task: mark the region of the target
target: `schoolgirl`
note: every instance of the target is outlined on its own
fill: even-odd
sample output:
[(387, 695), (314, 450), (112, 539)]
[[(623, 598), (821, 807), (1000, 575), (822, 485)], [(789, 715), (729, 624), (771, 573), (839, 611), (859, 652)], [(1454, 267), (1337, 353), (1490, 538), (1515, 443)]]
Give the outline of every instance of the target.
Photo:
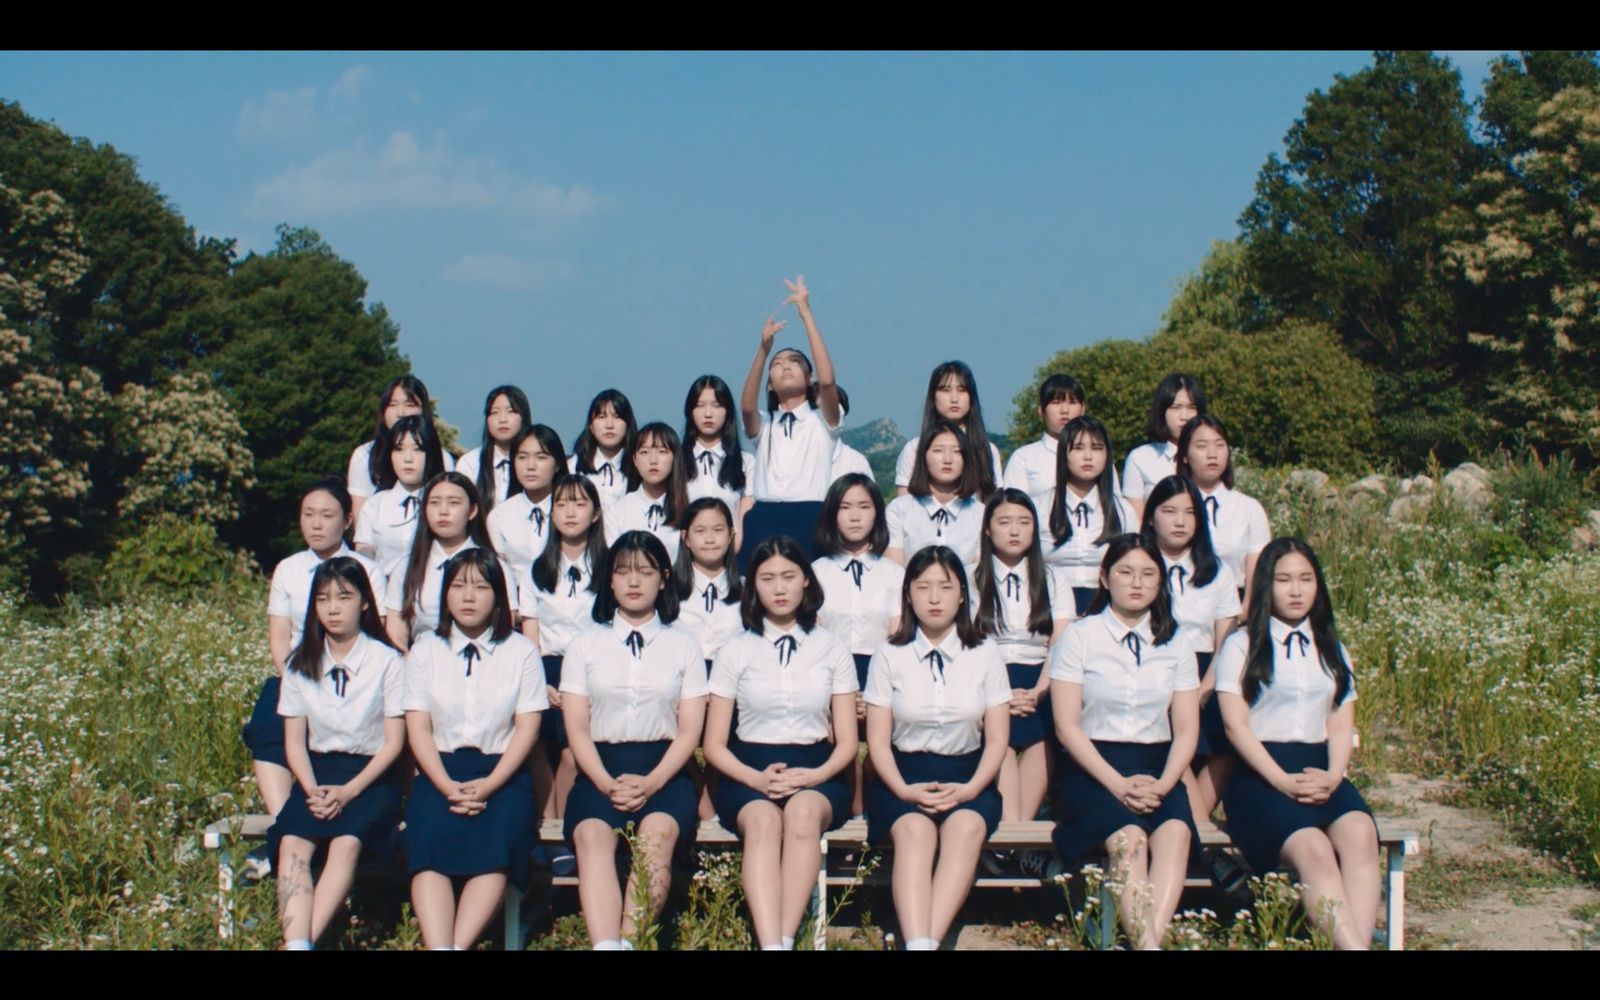
[(497, 552), (514, 567), (519, 583), (526, 577), (529, 567), (544, 550), (551, 533), (551, 493), (556, 477), (567, 474), (567, 457), (559, 437), (553, 429), (540, 423), (525, 427), (513, 437), (508, 450), (512, 457), (512, 472), (518, 489), (492, 509), (486, 517), (486, 528)]
[[(487, 536), (474, 485), (462, 474), (450, 471), (431, 480), (421, 494), (422, 516), (408, 556), (390, 572), (384, 601), (387, 634), (396, 647), (407, 651), (418, 636), (437, 627), (440, 620), (440, 580), (446, 561), (461, 550), (482, 546), (495, 553)], [(514, 603), (516, 596), (513, 570), (502, 561), (502, 573)]]
[(637, 427), (632, 407), (627, 397), (617, 389), (606, 389), (597, 394), (589, 405), (585, 427), (575, 440), (572, 454), (568, 460), (568, 471), (584, 474), (594, 481), (601, 498), (602, 509), (607, 511), (631, 488), (624, 460), (633, 448)]
[(537, 647), (512, 629), (512, 602), (502, 564), (488, 548), (466, 548), (448, 559), (441, 574), (445, 613), (437, 631), (421, 636), (406, 658), (404, 696), (408, 737), (422, 779), (414, 782), (406, 813), (406, 837), (412, 901), (425, 946), (432, 950), (471, 949), (499, 907), (507, 882), (524, 890), (528, 882), (531, 850), (537, 843), (533, 785), (525, 762), (538, 734), (540, 715), (549, 707)]
[(1005, 465), (1004, 486), (1022, 491), (1031, 497), (1038, 498), (1048, 493), (1055, 483), (1059, 434), (1071, 420), (1083, 415), (1086, 409), (1085, 396), (1081, 386), (1073, 376), (1058, 373), (1048, 376), (1040, 385), (1038, 395), (1038, 411), (1043, 424), (1043, 432), (1040, 440), (1017, 447)]
[(627, 937), (635, 931), (633, 907), (624, 916), (623, 900), (635, 898), (631, 876), (625, 895), (616, 870), (617, 828), (633, 826), (637, 848), (644, 850), (654, 917), (665, 901), (670, 876), (669, 863), (678, 842), (692, 843), (696, 830), (696, 793), (686, 767), (702, 737), (707, 685), (703, 656), (693, 637), (671, 625), (679, 612), (676, 593), (669, 584), (671, 564), (659, 539), (643, 530), (624, 533), (610, 549), (596, 579), (593, 625), (568, 645), (560, 684), (568, 739), (580, 772), (566, 804), (563, 828), (578, 857), (579, 895), (589, 936), (596, 950), (628, 950)]
[[(485, 422), (481, 446), (465, 453), (458, 459), (457, 470), (474, 482), (482, 499), (486, 516), (496, 508), (501, 500), (518, 492), (513, 468), (514, 456), (513, 441), (523, 429), (529, 427), (532, 421), (530, 404), (524, 392), (515, 386), (505, 385), (491, 390), (485, 401)], [(484, 455), (492, 455), (492, 461), (487, 463), (482, 460)]]
[(1069, 422), (1063, 430), (1058, 447), (1055, 485), (1044, 499), (1049, 536), (1043, 539), (1044, 560), (1063, 587), (1072, 590), (1075, 613), (1085, 615), (1096, 591), (1107, 543), (1114, 537), (1132, 530), (1139, 520), (1131, 507), (1116, 493), (1111, 459), (1113, 443), (1104, 424), (1092, 416), (1080, 416)]
[(1195, 654), (1200, 678), (1201, 725), (1195, 756), (1195, 773), (1184, 778), (1195, 817), (1210, 817), (1231, 766), (1231, 756), (1214, 692), (1216, 676), (1209, 668), (1215, 651), (1233, 628), (1240, 610), (1235, 578), (1213, 551), (1209, 526), (1198, 491), (1187, 476), (1172, 476), (1159, 481), (1148, 495), (1140, 532), (1155, 541), (1160, 553), (1179, 636)]
[[(254, 759), (258, 787), (267, 813), (277, 815), (290, 794), (294, 780), (284, 749), (284, 726), (277, 712), (285, 667), (295, 649), (300, 646), (313, 593), (312, 580), (317, 570), (330, 558), (354, 557), (368, 578), (368, 590), (381, 595), (387, 582), (384, 573), (373, 561), (352, 551), (343, 542), (350, 523), (351, 499), (342, 481), (332, 478), (312, 484), (301, 495), (299, 524), (307, 548), (278, 562), (272, 575), (268, 605), (269, 650), (276, 673), (264, 683), (242, 735)], [(371, 601), (376, 616), (378, 601)], [(274, 855), (265, 852), (262, 857), (269, 860)]]
[(530, 568), (518, 591), (523, 634), (540, 646), (549, 700), (553, 710), (541, 724), (540, 742), (544, 749), (544, 767), (535, 759), (535, 777), (542, 817), (561, 818), (576, 774), (576, 765), (567, 743), (560, 691), (564, 653), (575, 638), (592, 623), (594, 569), (604, 558), (606, 550), (599, 494), (592, 480), (584, 475), (563, 473), (550, 490), (551, 528), (544, 550)]
[(1053, 728), (1048, 675), (1043, 669), (1051, 647), (1070, 620), (1076, 616), (1071, 595), (1053, 585), (1043, 560), (1036, 510), (1030, 498), (1020, 489), (1002, 488), (985, 504), (979, 560), (974, 574), (975, 616), (978, 634), (994, 640), (1006, 665), (1011, 690), (1009, 744), (1014, 752), (1003, 757), (999, 786), (1005, 820), (1033, 820), (1036, 816), (1048, 790), (1050, 761), (1046, 736)]
[(1257, 500), (1233, 489), (1234, 477), (1229, 437), (1225, 426), (1214, 416), (1204, 414), (1188, 421), (1178, 439), (1178, 474), (1189, 476), (1199, 490), (1214, 550), (1244, 590), (1240, 593), (1244, 604), (1248, 608), (1254, 567), (1262, 550), (1271, 538), (1271, 529), (1265, 510)]
[(679, 548), (680, 520), (688, 504), (685, 469), (681, 459), (681, 442), (676, 432), (664, 423), (654, 422), (640, 428), (627, 461), (627, 477), (630, 491), (615, 503), (605, 520), (610, 540), (629, 530), (645, 530), (659, 538), (671, 557), (676, 558)]
[(1051, 655), (1050, 671), (1055, 727), (1065, 751), (1058, 763), (1051, 801), (1057, 824), (1053, 837), (1059, 856), (1070, 865), (1089, 852), (1105, 848), (1124, 886), (1118, 909), (1124, 929), (1140, 949), (1159, 949), (1182, 892), (1189, 859), (1199, 842), (1188, 799), (1179, 786), (1193, 755), (1198, 729), (1198, 674), (1194, 655), (1178, 636), (1156, 543), (1139, 534), (1121, 534), (1110, 541), (1101, 571), (1100, 586), (1089, 615), (1069, 624)]
[(373, 456), (389, 474), (379, 477), (382, 483), (366, 504), (360, 506), (356, 518), (354, 542), (358, 551), (374, 559), (389, 575), (409, 552), (420, 518), (423, 486), (445, 471), (443, 452), (430, 421), (415, 415), (399, 418), (379, 439)]
[[(364, 844), (385, 841), (396, 832), (400, 818), (400, 776), (394, 766), (405, 746), (402, 657), (386, 639), (366, 567), (352, 556), (334, 556), (318, 564), (308, 580), (304, 639), (289, 658), (277, 710), (282, 719), (286, 753), (296, 783), (268, 834), (269, 850), (277, 858), (279, 913), (287, 950), (311, 950), (348, 894)], [(319, 848), (326, 849), (320, 877), (313, 884), (313, 860)]]
[[(347, 488), (352, 497), (354, 514), (358, 519), (364, 503), (381, 488), (377, 481), (384, 479), (390, 466), (374, 454), (376, 446), (386, 430), (404, 416), (420, 416), (432, 428), (433, 421), (431, 404), (425, 385), (413, 375), (407, 374), (391, 379), (380, 396), (371, 439), (354, 449), (347, 467)], [(443, 459), (445, 471), (453, 468), (453, 459), (445, 452)]]
[(890, 537), (886, 557), (904, 565), (910, 556), (927, 545), (945, 545), (955, 550), (970, 575), (977, 562), (982, 523), (982, 507), (993, 488), (985, 490), (976, 445), (955, 423), (937, 420), (920, 440), (925, 444), (911, 477), (908, 495), (898, 496), (888, 504), (885, 517)]
[(679, 616), (675, 626), (689, 632), (696, 640), (706, 658), (708, 673), (717, 654), (727, 642), (740, 634), (745, 629), (740, 610), (743, 591), (732, 541), (734, 516), (720, 498), (702, 497), (691, 502), (684, 515), (683, 543), (673, 568), (672, 583), (679, 599)]
[[(820, 555), (811, 565), (825, 598), (817, 617), (819, 624), (841, 638), (852, 653), (859, 687), (864, 689), (872, 653), (899, 627), (904, 567), (883, 557), (889, 540), (884, 501), (871, 475), (849, 472), (831, 485), (816, 532), (816, 550)], [(864, 791), (870, 772), (867, 762), (858, 760), (854, 772), (852, 815), (864, 814)], [(859, 692), (854, 700), (860, 738), (865, 738), (866, 703)]]
[(1245, 629), (1228, 637), (1216, 659), (1216, 689), (1228, 737), (1240, 760), (1223, 794), (1229, 833), (1253, 869), (1263, 872), (1282, 864), (1292, 866), (1305, 889), (1301, 901), (1340, 949), (1367, 949), (1375, 929), (1380, 890), (1377, 835), (1370, 809), (1344, 774), (1350, 758), (1356, 692), (1348, 652), (1339, 641), (1325, 580), (1314, 552), (1299, 538), (1278, 538), (1267, 544), (1256, 565), (1254, 589), (1259, 598), (1250, 608)]
[[(815, 364), (797, 349), (785, 348), (770, 357), (775, 336), (786, 325), (772, 316), (764, 324), (759, 345), (741, 392), (740, 411), (746, 435), (754, 441), (755, 461), (751, 488), (754, 504), (744, 518), (739, 559), (742, 573), (755, 546), (768, 537), (782, 533), (798, 540), (807, 551), (829, 487), (834, 446), (843, 420), (834, 367), (810, 307), (808, 290), (801, 275), (793, 282), (784, 281), (791, 291), (784, 304), (794, 304), (805, 326)], [(758, 409), (763, 369), (767, 375), (766, 409)]]
[(906, 442), (897, 458), (895, 469), (895, 481), (898, 497), (912, 492), (911, 486), (919, 458), (926, 451), (921, 446), (937, 423), (943, 422), (954, 423), (972, 441), (974, 453), (980, 458), (975, 464), (978, 474), (979, 492), (986, 498), (1000, 484), (1002, 464), (999, 449), (987, 438), (975, 378), (969, 367), (962, 361), (947, 361), (936, 367), (930, 375), (919, 435)]
[(817, 624), (817, 610), (823, 602), (822, 590), (797, 543), (783, 535), (764, 540), (753, 553), (741, 610), (745, 631), (722, 648), (713, 666), (704, 745), (706, 762), (720, 774), (712, 795), (723, 827), (738, 831), (743, 843), (743, 883), (757, 937), (762, 950), (792, 950), (798, 928), (815, 889), (821, 858), (819, 846), (821, 832), (841, 826), (849, 816), (850, 788), (847, 779), (858, 748), (854, 705), (858, 684), (851, 655), (839, 638)]
[(907, 950), (938, 950), (971, 887), (981, 847), (999, 824), (1002, 807), (995, 780), (1008, 747), (1010, 687), (998, 647), (980, 638), (970, 617), (967, 579), (960, 558), (947, 545), (926, 546), (911, 557), (904, 579), (900, 629), (873, 654), (865, 693), (869, 752), (877, 777), (866, 792), (869, 838), (874, 842), (892, 841), (895, 851), (893, 895)]
[(1208, 412), (1205, 398), (1194, 375), (1175, 373), (1167, 376), (1156, 388), (1147, 420), (1146, 435), (1151, 440), (1128, 453), (1122, 477), (1122, 494), (1134, 511), (1136, 520), (1142, 515), (1145, 498), (1151, 488), (1162, 479), (1177, 472), (1178, 441), (1184, 426), (1191, 418)]
[(686, 476), (688, 500), (692, 501), (707, 497), (719, 498), (734, 516), (733, 549), (737, 551), (743, 514), (753, 501), (749, 499), (754, 470), (754, 456), (741, 448), (731, 388), (719, 376), (707, 374), (700, 377), (691, 385), (684, 403), (685, 424), (682, 439), (682, 463)]

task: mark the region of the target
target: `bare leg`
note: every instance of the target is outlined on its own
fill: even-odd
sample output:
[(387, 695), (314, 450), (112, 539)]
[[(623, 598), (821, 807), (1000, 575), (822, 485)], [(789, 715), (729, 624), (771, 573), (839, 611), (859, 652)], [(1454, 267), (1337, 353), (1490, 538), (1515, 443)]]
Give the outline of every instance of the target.
[(1016, 752), (1008, 748), (1003, 758), (997, 781), (997, 785), (1002, 802), (1002, 821), (1013, 822), (1022, 818), (1021, 799), (1022, 795), (1020, 771)]
[(272, 816), (278, 815), (290, 794), (294, 783), (293, 775), (286, 767), (262, 761), (254, 761), (254, 769), (258, 784), (258, 790), (265, 809)]
[(1203, 812), (1193, 812), (1197, 822), (1210, 819), (1225, 789), (1236, 764), (1236, 756), (1230, 753), (1215, 754), (1208, 759), (1196, 778), (1202, 797)]
[[(638, 849), (646, 852), (646, 869), (648, 874), (651, 912), (648, 916), (653, 917), (662, 911), (670, 885), (670, 863), (679, 834), (677, 822), (666, 813), (652, 813), (642, 818), (637, 827)], [(634, 879), (630, 874), (625, 896), (630, 904), (623, 914), (620, 936), (627, 938), (637, 931), (631, 902), (635, 890)]]
[(311, 862), (315, 848), (314, 842), (296, 836), (285, 836), (281, 839), (278, 859), (278, 901), (280, 924), (285, 942), (304, 939), (315, 940), (312, 930), (314, 889), (311, 874)]
[(784, 936), (795, 937), (815, 888), (821, 863), (821, 830), (832, 822), (832, 807), (821, 792), (807, 790), (794, 795), (785, 807), (782, 866), (782, 930)]
[(938, 864), (933, 874), (931, 916), (929, 936), (942, 943), (972, 888), (979, 854), (985, 841), (987, 830), (983, 816), (971, 809), (956, 809), (938, 830), (939, 850)]
[(1150, 941), (1148, 912), (1151, 908), (1149, 868), (1149, 838), (1139, 826), (1130, 825), (1117, 830), (1106, 842), (1114, 876), (1124, 884), (1118, 903), (1120, 923), (1134, 945), (1141, 950), (1159, 949), (1159, 940)]
[(890, 830), (895, 853), (892, 875), (892, 892), (903, 938), (910, 941), (931, 936), (933, 897), (932, 890), (934, 858), (938, 843), (938, 829), (930, 818), (919, 813), (911, 813), (897, 819)]
[(325, 865), (315, 888), (311, 916), (311, 933), (309, 937), (314, 941), (321, 938), (337, 912), (343, 906), (352, 885), (361, 849), (361, 842), (357, 837), (345, 835), (333, 838), (329, 843)]
[(499, 908), (507, 883), (507, 875), (502, 871), (475, 876), (468, 880), (462, 891), (457, 907), (453, 935), (453, 942), (456, 948), (464, 950), (472, 949), (485, 928), (493, 918)]
[(1370, 934), (1362, 939), (1351, 916), (1351, 907), (1345, 898), (1342, 878), (1332, 844), (1325, 832), (1315, 828), (1303, 828), (1292, 834), (1285, 842), (1280, 852), (1281, 858), (1295, 869), (1300, 882), (1305, 886), (1302, 901), (1307, 914), (1327, 933), (1338, 950), (1364, 950), (1370, 946)]
[(736, 822), (744, 847), (742, 862), (743, 885), (759, 947), (779, 944), (781, 936), (782, 872), (781, 873), (784, 817), (778, 806), (770, 801), (753, 801), (740, 808)]
[(543, 740), (534, 745), (529, 757), (529, 767), (535, 789), (535, 802), (541, 819), (561, 818), (557, 803), (556, 777), (550, 765), (549, 759)]
[[(1191, 812), (1198, 823), (1209, 818), (1210, 812), (1206, 807), (1206, 798), (1200, 784), (1200, 779), (1193, 773), (1185, 771), (1181, 778), (1182, 786), (1190, 804)], [(1202, 777), (1204, 772), (1202, 767)]]
[(566, 802), (576, 779), (576, 763), (570, 749), (562, 749), (555, 775), (555, 790), (552, 817), (564, 818)]
[(1041, 741), (1023, 750), (1018, 763), (1021, 793), (1021, 821), (1031, 821), (1036, 818), (1046, 796), (1053, 768), (1045, 742)]
[(424, 870), (413, 875), (411, 886), (412, 904), (420, 926), (424, 946), (430, 949), (447, 949), (453, 946), (453, 933), (456, 905), (453, 887), (450, 878), (438, 872)]
[(1364, 941), (1371, 941), (1375, 929), (1380, 898), (1382, 878), (1378, 864), (1378, 847), (1377, 834), (1371, 817), (1365, 813), (1357, 811), (1344, 814), (1328, 828), (1329, 839), (1337, 855), (1346, 899), (1349, 905), (1349, 915), (1355, 934)]
[(622, 916), (622, 890), (617, 878), (616, 863), (617, 836), (614, 831), (601, 820), (591, 819), (579, 823), (573, 831), (573, 839), (578, 868), (578, 885), (580, 904), (591, 943), (619, 939)]
[(1175, 912), (1183, 891), (1191, 838), (1188, 826), (1180, 820), (1169, 820), (1158, 827), (1149, 837), (1151, 896), (1149, 922), (1150, 937), (1158, 949)]

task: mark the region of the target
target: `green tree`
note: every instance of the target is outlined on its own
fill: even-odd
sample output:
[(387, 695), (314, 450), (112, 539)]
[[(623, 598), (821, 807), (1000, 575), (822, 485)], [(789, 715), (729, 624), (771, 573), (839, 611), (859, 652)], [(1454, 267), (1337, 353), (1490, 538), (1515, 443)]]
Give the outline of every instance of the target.
[(1435, 451), (1446, 457), (1464, 452), (1476, 433), (1468, 355), (1441, 258), (1447, 216), (1479, 159), (1471, 139), (1458, 71), (1445, 60), (1423, 52), (1377, 52), (1372, 66), (1309, 95), (1304, 112), (1286, 134), (1284, 158), (1270, 155), (1257, 180), (1256, 195), (1240, 219), (1250, 273), (1275, 313), (1329, 325), (1374, 373), (1386, 451), (1409, 465)]
[(1201, 327), (1240, 331), (1253, 331), (1268, 327), (1276, 318), (1251, 274), (1245, 246), (1238, 240), (1213, 242), (1196, 272), (1186, 276), (1162, 318), (1161, 332), (1167, 333)]
[(1567, 51), (1525, 51), (1515, 56), (1498, 56), (1490, 65), (1490, 76), (1478, 106), (1479, 117), (1490, 145), (1503, 165), (1513, 166), (1512, 158), (1535, 145), (1534, 131), (1541, 106), (1569, 86), (1600, 91), (1600, 68), (1594, 51), (1571, 50)]
[(254, 458), (246, 443), (246, 433), (227, 401), (206, 376), (196, 373), (176, 375), (155, 390), (130, 384), (115, 396), (115, 418), (119, 445), (128, 451), (128, 465), (135, 470), (126, 483), (118, 509), (120, 523), (142, 522), (162, 512), (213, 525), (230, 523), (238, 519), (243, 492), (253, 484)]

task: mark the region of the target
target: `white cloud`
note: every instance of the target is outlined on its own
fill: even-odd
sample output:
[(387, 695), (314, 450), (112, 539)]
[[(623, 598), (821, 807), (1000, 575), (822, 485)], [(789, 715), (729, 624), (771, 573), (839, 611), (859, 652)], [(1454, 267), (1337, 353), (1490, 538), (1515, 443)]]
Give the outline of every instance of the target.
[(373, 148), (366, 140), (322, 154), (303, 166), (293, 167), (256, 188), (253, 205), (258, 213), (307, 218), (357, 214), (377, 210), (466, 210), (499, 211), (546, 226), (585, 216), (605, 203), (605, 197), (579, 185), (565, 187), (537, 178), (518, 178), (493, 158), (458, 155), (440, 138), (423, 147), (411, 131), (393, 132), (381, 147)]
[(542, 288), (572, 278), (576, 273), (575, 266), (565, 261), (550, 259), (523, 260), (502, 254), (476, 254), (466, 256), (441, 270), (440, 276), (447, 281), (458, 284), (507, 290), (530, 290)]
[(316, 90), (313, 86), (294, 90), (271, 90), (259, 101), (253, 98), (247, 99), (240, 113), (235, 136), (241, 142), (267, 141), (304, 135), (314, 127), (316, 118)]
[(346, 70), (330, 90), (330, 98), (347, 102), (356, 102), (372, 75), (372, 69), (365, 65), (358, 65)]

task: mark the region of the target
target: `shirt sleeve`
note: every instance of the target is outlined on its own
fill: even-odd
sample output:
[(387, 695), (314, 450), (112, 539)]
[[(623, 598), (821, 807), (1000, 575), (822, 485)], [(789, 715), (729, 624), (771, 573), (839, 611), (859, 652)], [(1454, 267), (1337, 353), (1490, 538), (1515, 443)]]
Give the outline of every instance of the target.
[(1217, 568), (1217, 575), (1214, 579), (1212, 586), (1220, 588), (1219, 595), (1213, 618), (1218, 619), (1236, 617), (1242, 610), (1238, 592), (1238, 585), (1229, 568), (1219, 558)]
[(1175, 637), (1171, 641), (1180, 645), (1174, 688), (1175, 691), (1197, 690), (1199, 686), (1198, 664), (1195, 654), (1181, 638)]
[(724, 644), (714, 660), (708, 685), (709, 693), (730, 699), (736, 699), (739, 679), (742, 672), (738, 667), (737, 660), (733, 653), (734, 648), (743, 644), (735, 641)]
[(353, 451), (347, 469), (347, 489), (352, 496), (371, 497), (375, 491), (375, 485), (371, 479), (368, 465), (372, 443), (358, 447)]
[(900, 498), (896, 498), (890, 502), (885, 511), (886, 523), (889, 535), (888, 547), (905, 551), (907, 546), (905, 515), (905, 509), (906, 505), (900, 502)]
[(384, 665), (383, 692), (384, 716), (389, 717), (403, 716), (405, 711), (405, 685), (406, 671), (404, 659), (395, 651), (389, 651), (391, 655), (387, 659)]
[(502, 557), (498, 559), (507, 588), (508, 608), (515, 609), (520, 608), (520, 594), (519, 577), (512, 565)]
[(1051, 653), (1049, 663), (1049, 675), (1052, 681), (1059, 680), (1080, 684), (1084, 683), (1085, 634), (1083, 629), (1076, 627), (1068, 627)]
[(525, 652), (519, 667), (519, 686), (515, 714), (524, 714), (544, 711), (550, 708), (547, 692), (542, 661), (532, 643), (527, 643)]
[(519, 614), (525, 619), (538, 619), (539, 601), (537, 588), (531, 576), (531, 564), (529, 570), (526, 574), (518, 574), (518, 581), (516, 606)]
[(1253, 554), (1262, 550), (1271, 540), (1271, 528), (1263, 506), (1253, 498), (1250, 498), (1250, 510), (1245, 537), (1247, 554)]
[(1007, 488), (1014, 488), (1026, 492), (1027, 480), (1027, 471), (1023, 460), (1023, 449), (1019, 448), (1005, 465), (1003, 477), (1003, 486)]
[(456, 471), (475, 483), (480, 464), (480, 449), (474, 448), (463, 454), (457, 462)]
[(430, 688), (431, 665), (427, 653), (429, 642), (418, 642), (407, 655), (404, 662), (403, 707), (404, 711), (432, 711)]
[(364, 569), (375, 600), (381, 604), (383, 597), (387, 595), (388, 577), (375, 560), (363, 560), (362, 564)]
[(1136, 459), (1139, 449), (1135, 448), (1128, 455), (1125, 461), (1122, 480), (1122, 495), (1131, 500), (1140, 500), (1144, 498), (1148, 489), (1145, 483), (1144, 478), (1136, 463)]
[(1006, 666), (997, 646), (992, 643), (987, 643), (988, 653), (984, 673), (984, 685), (985, 703), (987, 707), (992, 707), (1010, 702), (1012, 695), (1012, 691)]
[(568, 646), (563, 658), (559, 691), (564, 694), (570, 693), (585, 697), (589, 695), (587, 672), (591, 656), (590, 649), (592, 642), (586, 632), (574, 639)]
[(1060, 581), (1059, 574), (1047, 567), (1046, 572), (1046, 585), (1050, 603), (1052, 620), (1071, 619), (1076, 618), (1076, 603), (1071, 588)]
[(869, 704), (887, 708), (891, 706), (892, 688), (891, 666), (886, 645), (880, 645), (873, 655), (870, 662), (866, 688), (864, 690), (864, 700)]
[(705, 657), (698, 641), (688, 634), (683, 633), (686, 640), (684, 655), (685, 661), (680, 698), (687, 699), (707, 696), (709, 692), (708, 678), (705, 668)]
[(497, 503), (486, 519), (486, 525), (491, 543), (497, 553), (505, 553), (511, 550), (504, 527), (506, 518), (502, 513), (507, 509), (501, 503)]
[(913, 438), (904, 445), (896, 460), (894, 474), (895, 485), (899, 487), (908, 486), (911, 476), (916, 457), (916, 446), (919, 440), (918, 438)]
[(402, 613), (404, 601), (404, 585), (408, 561), (403, 557), (392, 568), (386, 583), (386, 589), (383, 601), (384, 608), (391, 613)]
[(860, 690), (858, 678), (855, 670), (853, 657), (841, 639), (832, 644), (831, 656), (832, 660), (831, 665), (832, 683), (831, 694), (835, 695), (855, 693)]
[(1353, 664), (1347, 648), (1341, 642), (1340, 649), (1345, 658), (1345, 662), (1350, 666), (1350, 684), (1345, 696), (1344, 700), (1334, 707), (1338, 707), (1347, 702), (1354, 702), (1357, 698), (1356, 679)]
[(307, 715), (307, 708), (301, 687), (302, 682), (310, 680), (297, 672), (285, 669), (280, 687), (277, 715), (284, 717), (303, 717)]
[[(753, 497), (754, 473), (755, 458), (750, 452), (741, 451), (741, 463), (744, 473), (744, 485), (742, 496), (747, 497)], [(736, 510), (732, 512), (737, 519), (738, 514)]]
[(1248, 645), (1245, 633), (1237, 632), (1227, 638), (1212, 663), (1211, 669), (1216, 675), (1216, 691), (1242, 695), (1242, 677), (1244, 670)]
[(285, 583), (284, 560), (274, 570), (269, 592), (268, 615), (280, 617), (292, 617), (291, 601), (288, 589)]
[(442, 453), (443, 463), (445, 471), (455, 471), (455, 456), (447, 449), (442, 449)]

